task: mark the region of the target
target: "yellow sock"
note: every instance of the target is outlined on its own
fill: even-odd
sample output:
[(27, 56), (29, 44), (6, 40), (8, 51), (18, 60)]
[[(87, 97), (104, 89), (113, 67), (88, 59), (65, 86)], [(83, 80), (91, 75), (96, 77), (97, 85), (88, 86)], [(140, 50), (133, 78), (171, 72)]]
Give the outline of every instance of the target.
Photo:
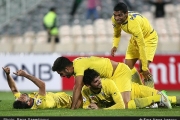
[(128, 103), (128, 109), (136, 109), (137, 108), (134, 100), (130, 100)]
[(176, 104), (177, 102), (176, 96), (168, 96), (169, 101), (173, 104)]
[(135, 103), (137, 108), (143, 108), (148, 106), (155, 102), (160, 102), (161, 96), (162, 95), (154, 95), (156, 96), (152, 96), (143, 98), (138, 98), (134, 99)]
[(131, 70), (132, 74), (132, 81), (141, 85), (143, 85), (140, 75), (136, 68), (135, 67)]

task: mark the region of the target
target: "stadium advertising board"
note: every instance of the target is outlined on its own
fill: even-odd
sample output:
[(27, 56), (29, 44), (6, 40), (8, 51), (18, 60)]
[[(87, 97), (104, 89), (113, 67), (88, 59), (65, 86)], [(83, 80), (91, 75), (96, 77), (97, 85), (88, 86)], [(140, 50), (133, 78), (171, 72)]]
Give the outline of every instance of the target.
[[(154, 59), (153, 63), (150, 64), (150, 71), (152, 72), (155, 82), (155, 88), (161, 90), (165, 89), (166, 90), (180, 90), (180, 55), (168, 54), (169, 55), (164, 54), (166, 55), (156, 55)], [(70, 80), (67, 80), (67, 78), (63, 78), (62, 83), (64, 91), (65, 90), (71, 90), (73, 86), (74, 82), (73, 78), (70, 78)], [(102, 57), (107, 57), (113, 60), (117, 61), (124, 62), (124, 57), (123, 55), (119, 55), (115, 57), (108, 56), (104, 56)], [(79, 56), (65, 56), (72, 60), (73, 59)], [(139, 64), (137, 62), (136, 66), (138, 69)]]
[[(12, 72), (14, 72), (19, 69), (24, 69), (28, 72), (41, 79), (45, 81), (46, 85), (46, 89), (49, 91), (73, 90), (74, 80), (72, 76), (70, 79), (65, 78), (61, 79), (61, 78), (57, 73), (52, 71), (51, 67), (55, 59), (61, 55), (57, 54), (40, 54), (18, 55), (10, 54), (6, 55), (2, 54), (0, 56), (0, 61), (1, 59), (0, 65), (1, 67), (10, 66), (11, 70), (11, 74), (15, 81), (20, 91), (34, 91), (39, 89), (30, 81), (24, 78), (13, 75)], [(156, 55), (154, 59), (153, 63), (150, 64), (150, 71), (152, 72), (155, 82), (155, 88), (161, 90), (163, 89), (168, 90), (180, 90), (180, 55), (169, 54), (167, 55)], [(10, 91), (8, 86), (7, 83), (3, 70), (1, 70), (0, 81), (0, 91)], [(113, 60), (117, 61), (124, 62), (124, 57), (123, 55), (119, 55), (115, 57), (107, 56), (102, 55), (102, 57), (107, 57)], [(65, 56), (72, 60), (77, 57), (80, 57), (78, 56)], [(138, 68), (139, 64), (137, 62), (136, 67)]]
[(17, 86), (20, 91), (37, 91), (38, 89), (36, 85), (29, 80), (25, 78), (18, 76), (14, 75), (13, 72), (17, 71), (15, 70), (23, 69), (30, 73), (31, 74), (43, 80), (46, 84), (46, 89), (49, 91), (57, 91), (62, 90), (62, 86), (61, 83), (62, 83), (61, 79), (57, 73), (52, 71), (51, 68), (52, 65), (54, 61), (60, 55), (54, 54), (48, 55), (42, 54), (44, 55), (39, 54), (35, 55), (36, 54), (22, 55), (17, 55), (5, 54), (7, 55), (1, 54), (0, 57), (1, 62), (0, 63), (1, 68), (0, 83), (0, 91), (10, 91), (9, 86), (8, 86), (4, 72), (2, 69), (2, 67), (9, 66), (11, 69), (11, 75), (15, 80), (15, 82)]

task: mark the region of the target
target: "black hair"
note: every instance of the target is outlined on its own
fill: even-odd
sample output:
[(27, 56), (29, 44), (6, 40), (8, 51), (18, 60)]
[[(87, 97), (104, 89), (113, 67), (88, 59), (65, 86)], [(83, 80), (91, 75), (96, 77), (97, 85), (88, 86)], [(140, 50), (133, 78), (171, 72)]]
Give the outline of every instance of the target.
[(85, 85), (90, 85), (93, 80), (100, 75), (98, 72), (93, 69), (87, 68), (89, 69), (87, 69), (84, 71), (83, 82)]
[(48, 10), (52, 11), (56, 11), (56, 8), (54, 7), (52, 7)]
[(128, 12), (128, 8), (126, 4), (122, 2), (119, 2), (119, 3), (115, 5), (114, 10), (115, 11), (123, 11), (123, 13), (124, 13)]
[(33, 106), (29, 106), (26, 102), (21, 102), (23, 101), (16, 100), (15, 102), (14, 100), (13, 107), (13, 108), (18, 109), (28, 109), (32, 107)]
[(67, 58), (62, 56), (63, 57), (58, 57), (54, 62), (53, 66), (52, 67), (52, 71), (60, 71), (64, 70), (67, 66), (72, 66), (73, 64), (74, 63)]

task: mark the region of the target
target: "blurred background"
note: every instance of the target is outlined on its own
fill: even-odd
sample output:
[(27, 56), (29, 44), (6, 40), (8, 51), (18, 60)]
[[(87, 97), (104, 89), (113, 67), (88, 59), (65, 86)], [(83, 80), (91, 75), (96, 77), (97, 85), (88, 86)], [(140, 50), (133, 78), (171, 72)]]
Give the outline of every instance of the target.
[[(69, 54), (86, 54), (92, 53), (99, 54), (106, 54), (110, 53), (110, 49), (112, 45), (112, 33), (113, 35), (112, 27), (110, 19), (113, 13), (113, 8), (116, 3), (123, 0), (94, 0), (97, 2), (96, 6), (97, 14), (98, 14), (95, 18), (92, 14), (87, 15), (88, 5), (88, 0), (24, 0), (0, 0), (0, 52), (3, 53), (53, 53), (53, 52)], [(162, 17), (155, 17), (154, 15), (156, 7), (155, 5), (149, 3), (149, 1), (153, 1), (156, 2), (156, 0), (137, 0), (139, 1), (131, 0), (124, 0), (128, 5), (130, 10), (138, 11), (148, 18), (159, 35), (159, 43), (157, 53), (176, 52), (180, 52), (180, 24), (178, 21), (180, 18), (180, 0), (170, 0), (171, 3), (164, 5), (165, 12), (166, 14)], [(48, 12), (51, 7), (56, 7), (57, 19), (58, 35), (60, 42), (55, 44), (53, 40), (49, 43), (47, 41), (47, 33), (43, 26), (43, 19), (44, 15)], [(124, 53), (126, 49), (126, 45), (130, 36), (127, 34), (123, 34), (119, 48), (119, 53)], [(78, 3), (77, 8), (73, 9), (75, 1)]]
[[(160, 12), (156, 10), (159, 5), (155, 4), (160, 0), (0, 0), (0, 66), (11, 66), (14, 70), (21, 69), (26, 69), (34, 75), (48, 82), (48, 90), (71, 90), (73, 86), (73, 80), (68, 81), (60, 78), (58, 74), (52, 73), (51, 66), (56, 57), (63, 55), (73, 58), (83, 55), (97, 55), (110, 57), (110, 52), (112, 45), (112, 41), (113, 29), (111, 21), (111, 17), (113, 14), (113, 6), (120, 1), (126, 2), (130, 10), (139, 12), (148, 18), (152, 25), (159, 35), (159, 41), (154, 61), (153, 62), (150, 67), (154, 76), (156, 86), (160, 89), (180, 89), (180, 69), (179, 65), (180, 57), (180, 22), (178, 21), (180, 18), (180, 0), (163, 0), (164, 6), (159, 6), (164, 9), (164, 14), (160, 9)], [(48, 41), (49, 36), (47, 31), (44, 27), (43, 22), (44, 16), (48, 13), (51, 8), (56, 8), (56, 20), (57, 34), (50, 37), (51, 41)], [(123, 61), (125, 53), (130, 36), (122, 31), (122, 36), (118, 51), (119, 56), (112, 58), (117, 61)], [(7, 83), (2, 70), (0, 90), (9, 90), (8, 87), (3, 85)], [(28, 84), (24, 79), (17, 78), (17, 83), (21, 86)], [(37, 88), (32, 84), (32, 86), (28, 86), (29, 90)], [(55, 37), (59, 37), (59, 42), (55, 42)], [(58, 87), (54, 87), (58, 83)], [(27, 89), (26, 86), (23, 90)], [(155, 14), (157, 11), (158, 15)]]

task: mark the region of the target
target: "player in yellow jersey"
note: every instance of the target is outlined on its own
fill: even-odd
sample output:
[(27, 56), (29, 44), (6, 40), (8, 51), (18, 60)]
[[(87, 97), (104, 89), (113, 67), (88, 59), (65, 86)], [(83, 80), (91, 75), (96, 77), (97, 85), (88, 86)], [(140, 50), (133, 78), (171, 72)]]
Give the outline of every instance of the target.
[[(96, 109), (100, 108), (107, 109), (125, 109), (125, 106), (124, 106), (122, 97), (117, 87), (118, 85), (115, 84), (111, 79), (105, 78), (100, 78), (100, 74), (96, 71), (92, 69), (88, 69), (84, 71), (83, 83), (87, 86), (84, 86), (82, 90), (83, 100), (84, 103), (83, 106), (84, 109)], [(153, 103), (158, 103), (162, 102), (167, 107), (171, 109), (172, 108), (171, 103), (174, 104), (180, 104), (180, 96), (168, 96), (163, 92), (161, 90), (161, 92), (153, 88), (146, 86), (137, 84), (137, 83), (132, 82), (132, 86), (131, 99), (128, 103), (128, 109), (144, 108), (152, 104)]]
[(28, 79), (34, 83), (39, 89), (39, 91), (38, 92), (30, 93), (31, 94), (24, 93), (20, 93), (20, 92), (16, 86), (14, 79), (11, 77), (10, 72), (10, 68), (8, 67), (2, 67), (7, 77), (7, 81), (10, 88), (16, 100), (15, 100), (13, 104), (13, 108), (18, 109), (38, 109), (55, 108), (70, 108), (72, 101), (72, 96), (67, 94), (64, 92), (55, 92), (57, 93), (50, 92), (46, 92), (45, 85), (44, 81), (41, 80), (29, 74), (23, 70), (19, 70), (16, 72), (14, 72), (15, 75), (24, 77)]
[(116, 62), (107, 58), (93, 56), (87, 57), (79, 57), (71, 61), (67, 58), (62, 56), (63, 57), (58, 57), (54, 62), (53, 66), (52, 67), (52, 71), (56, 71), (61, 77), (65, 77), (69, 78), (72, 76), (74, 76), (75, 80), (73, 90), (73, 100), (72, 102), (71, 109), (74, 109), (79, 108), (79, 107), (82, 103), (82, 97), (81, 92), (83, 85), (83, 78), (84, 72), (87, 68), (91, 68), (94, 69), (99, 72), (101, 77), (109, 78), (113, 80), (116, 84), (119, 84), (118, 88), (120, 91), (124, 102), (126, 107), (127, 107), (127, 103), (128, 103), (130, 99), (131, 87), (131, 79), (132, 77), (130, 68), (124, 63)]
[(121, 36), (121, 32), (122, 30), (127, 33), (131, 35), (130, 41), (126, 51), (125, 62), (130, 68), (132, 71), (132, 75), (133, 81), (139, 83), (139, 84), (143, 84), (140, 78), (140, 76), (138, 72), (134, 66), (138, 59), (139, 61), (140, 59), (140, 72), (143, 75), (145, 84), (146, 85), (150, 87), (154, 87), (154, 83), (152, 75), (149, 70), (149, 65), (153, 60), (156, 50), (158, 42), (158, 36), (156, 31), (155, 31), (146, 17), (137, 12), (132, 11), (128, 11), (127, 5), (122, 2), (119, 2), (114, 8), (113, 16), (111, 18), (113, 26), (114, 31), (113, 40), (113, 46), (111, 50), (111, 55), (114, 56), (120, 42)]

